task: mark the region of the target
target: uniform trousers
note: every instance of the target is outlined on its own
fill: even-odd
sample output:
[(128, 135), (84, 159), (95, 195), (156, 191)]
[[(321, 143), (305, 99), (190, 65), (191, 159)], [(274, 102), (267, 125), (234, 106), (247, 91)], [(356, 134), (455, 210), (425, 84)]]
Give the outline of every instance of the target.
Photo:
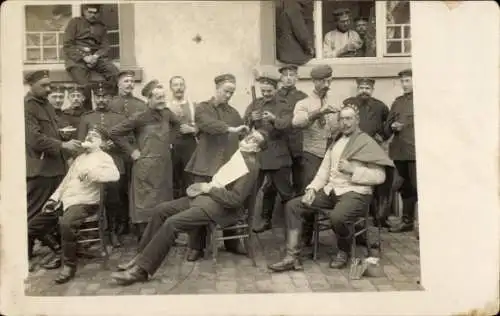
[(91, 85), (91, 74), (93, 70), (98, 73), (104, 77), (104, 79), (112, 85), (116, 86), (117, 77), (119, 70), (113, 63), (110, 59), (106, 58), (99, 58), (96, 64), (93, 68), (88, 68), (84, 62), (79, 62), (75, 65), (67, 69), (68, 72), (73, 81), (80, 85), (84, 86), (84, 92), (85, 100), (83, 106), (86, 110), (92, 110)]
[[(44, 205), (57, 188), (61, 182), (64, 176), (46, 177), (40, 177), (27, 178), (27, 219), (28, 225), (41, 211)], [(28, 235), (28, 257), (31, 258), (33, 254), (32, 253), (35, 240)]]
[(193, 153), (196, 148), (196, 141), (193, 137), (183, 136), (180, 140), (179, 144), (174, 145), (172, 152), (173, 175), (174, 193), (174, 198), (176, 199), (185, 196), (187, 187), (193, 183), (193, 179), (192, 175), (184, 170), (191, 157)]
[(57, 212), (45, 213), (40, 213), (31, 220), (28, 226), (28, 236), (31, 238), (40, 238), (56, 229), (58, 224), (61, 235), (61, 245), (64, 265), (75, 267), (77, 263), (77, 238), (78, 230), (86, 218), (92, 216), (98, 211), (99, 207), (98, 205), (79, 204), (71, 206), (65, 210), (60, 218), (59, 217)]
[[(199, 207), (190, 207), (190, 198), (184, 197), (176, 200), (164, 202), (155, 207), (152, 211), (153, 216), (151, 218), (140, 241), (138, 249), (139, 253), (136, 262), (137, 265), (152, 275), (156, 272), (165, 258), (168, 254), (170, 249), (175, 242), (176, 234), (180, 232), (187, 232), (189, 233), (202, 227), (206, 227), (214, 222), (210, 217), (206, 211)], [(231, 248), (236, 247), (237, 239), (224, 241), (226, 248)], [(196, 246), (190, 245), (190, 248), (196, 249)]]
[[(288, 202), (285, 207), (285, 216), (287, 223), (287, 229), (301, 232), (305, 219), (317, 212), (314, 208), (321, 208), (328, 216), (336, 237), (337, 244), (337, 248), (345, 252), (349, 252), (350, 248), (349, 241), (349, 230), (345, 223), (354, 221), (363, 215), (371, 200), (372, 195), (365, 195), (354, 192), (348, 192), (338, 196), (332, 191), (329, 196), (322, 189), (317, 192), (311, 207), (307, 206), (302, 203), (302, 197), (295, 198)], [(294, 256), (298, 256), (300, 249), (299, 247), (293, 247), (293, 249), (287, 249), (288, 254)]]
[(258, 187), (260, 188), (264, 181), (267, 176), (270, 182), (270, 186), (265, 189), (263, 193), (262, 218), (269, 220), (271, 219), (275, 204), (276, 193), (280, 194), (281, 203), (285, 203), (290, 200), (294, 196), (294, 192), (293, 187), (291, 181), (291, 172), (292, 172), (290, 167), (283, 167), (276, 170), (261, 170), (258, 181)]
[(128, 188), (128, 184), (127, 179), (124, 175), (120, 175), (120, 181), (107, 183), (105, 187), (106, 191), (106, 195), (105, 202), (107, 219), (108, 225), (107, 229), (109, 232), (113, 231), (118, 234), (118, 229), (125, 226), (128, 222), (127, 196), (124, 195)]
[(402, 219), (404, 223), (413, 223), (415, 216), (415, 206), (418, 199), (417, 183), (416, 166), (416, 161), (409, 161), (395, 160), (394, 163), (399, 175), (403, 180), (400, 190), (401, 195), (403, 202), (403, 217)]

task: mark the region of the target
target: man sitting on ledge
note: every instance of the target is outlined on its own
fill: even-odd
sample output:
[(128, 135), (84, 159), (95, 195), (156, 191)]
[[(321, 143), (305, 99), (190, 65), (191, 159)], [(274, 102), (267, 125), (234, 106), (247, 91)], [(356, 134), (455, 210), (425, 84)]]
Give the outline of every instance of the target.
[(359, 111), (355, 105), (345, 105), (339, 113), (339, 122), (342, 134), (334, 144), (330, 146), (314, 179), (307, 187), (304, 196), (293, 199), (286, 204), (285, 213), (287, 232), (287, 248), (285, 258), (279, 262), (269, 265), (269, 269), (275, 272), (280, 272), (290, 270), (303, 270), (299, 257), (300, 251), (300, 238), (304, 217), (320, 208), (328, 214), (337, 241), (338, 251), (330, 263), (331, 268), (343, 268), (347, 263), (349, 255), (349, 231), (346, 226), (346, 222), (355, 220), (363, 215), (371, 200), (374, 186), (379, 185), (386, 182), (386, 168), (392, 169), (394, 165), (380, 146), (368, 135), (359, 129)]
[[(233, 224), (242, 218), (242, 214), (245, 203), (254, 191), (260, 168), (257, 159), (257, 153), (264, 149), (268, 136), (265, 131), (254, 130), (239, 143), (239, 150), (233, 156), (220, 170), (233, 162), (233, 158), (238, 157), (242, 158), (248, 172), (225, 187), (219, 183), (215, 175), (211, 183), (197, 183), (188, 188), (188, 193), (191, 197), (183, 197), (179, 199), (162, 203), (153, 209), (153, 215), (145, 230), (139, 245), (139, 254), (129, 262), (117, 267), (123, 271), (114, 273), (110, 276), (121, 285), (129, 285), (133, 283), (145, 281), (155, 273), (168, 253), (175, 240), (176, 232), (189, 232), (212, 223), (216, 223), (223, 227)], [(195, 186), (199, 186), (200, 194), (194, 197), (189, 192)], [(231, 251), (237, 251), (235, 244), (226, 243), (226, 248)], [(227, 168), (237, 172), (236, 168)]]

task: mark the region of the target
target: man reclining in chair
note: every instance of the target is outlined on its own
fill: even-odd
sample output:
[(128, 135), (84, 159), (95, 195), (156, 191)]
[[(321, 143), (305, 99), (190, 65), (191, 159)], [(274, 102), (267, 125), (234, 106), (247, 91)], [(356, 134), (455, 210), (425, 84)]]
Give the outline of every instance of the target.
[(269, 266), (270, 270), (277, 272), (303, 269), (299, 258), (300, 250), (300, 238), (304, 215), (323, 209), (329, 217), (337, 242), (338, 253), (331, 259), (330, 267), (340, 269), (347, 265), (349, 254), (349, 231), (345, 223), (354, 221), (363, 216), (366, 208), (370, 203), (373, 192), (373, 187), (386, 182), (386, 169), (392, 170), (393, 164), (381, 147), (368, 135), (359, 129), (359, 111), (355, 105), (345, 105), (339, 113), (339, 121), (342, 134), (334, 144), (329, 147), (314, 179), (307, 187), (304, 196), (296, 198), (288, 202), (285, 207), (285, 213), (287, 232), (287, 253), (283, 260)]
[[(61, 236), (61, 244), (64, 267), (54, 281), (59, 284), (68, 282), (76, 274), (77, 246), (77, 231), (84, 219), (95, 214), (99, 208), (101, 183), (118, 181), (120, 176), (119, 172), (112, 158), (102, 150), (100, 146), (106, 146), (106, 132), (101, 129), (92, 129), (88, 133), (82, 145), (85, 151), (75, 159), (60, 185), (45, 204), (41, 213), (34, 218), (28, 225), (28, 236), (35, 238), (50, 233), (59, 225)], [(52, 266), (56, 268), (62, 264), (58, 256)]]
[[(215, 223), (224, 228), (235, 223), (243, 217), (242, 213), (246, 203), (254, 191), (259, 173), (259, 166), (257, 158), (257, 153), (264, 149), (268, 137), (265, 131), (254, 130), (240, 142), (239, 149), (232, 157), (219, 171), (226, 168), (232, 173), (238, 173), (240, 168), (227, 168), (227, 166), (232, 166), (236, 158), (241, 158), (241, 163), (246, 165), (247, 173), (242, 172), (240, 177), (225, 187), (218, 182), (217, 173), (213, 178), (211, 183), (197, 183), (189, 187), (187, 192), (190, 197), (183, 197), (179, 199), (162, 203), (151, 210), (153, 214), (140, 241), (138, 254), (129, 262), (117, 267), (123, 271), (114, 273), (110, 276), (121, 285), (129, 285), (133, 283), (145, 281), (157, 271), (175, 241), (176, 232), (189, 232), (200, 227)], [(237, 246), (230, 243), (226, 243), (226, 248)], [(198, 195), (192, 191), (197, 187)]]

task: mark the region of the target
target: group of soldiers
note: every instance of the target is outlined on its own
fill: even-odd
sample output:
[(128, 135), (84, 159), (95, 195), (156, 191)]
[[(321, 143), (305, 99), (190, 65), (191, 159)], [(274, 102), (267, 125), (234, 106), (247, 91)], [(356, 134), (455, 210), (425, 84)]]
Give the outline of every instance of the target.
[[(42, 224), (37, 218), (51, 196), (58, 187), (72, 162), (82, 151), (82, 143), (92, 129), (105, 130), (106, 141), (101, 147), (113, 160), (120, 174), (119, 180), (106, 184), (106, 204), (110, 242), (116, 247), (120, 246), (120, 236), (127, 233), (130, 222), (135, 224), (137, 236), (155, 236), (147, 226), (155, 218), (159, 208), (165, 212), (181, 201), (182, 208), (175, 208), (175, 213), (190, 207), (186, 195), (193, 184), (201, 184), (217, 206), (205, 201), (204, 213), (219, 207), (224, 209), (242, 199), (241, 192), (234, 192), (236, 185), (221, 197), (211, 191), (218, 189), (212, 178), (220, 168), (230, 161), (237, 150), (255, 153), (258, 165), (255, 186), (264, 190), (261, 220), (253, 229), (257, 234), (270, 229), (277, 195), (282, 206), (294, 204), (295, 197), (311, 196), (311, 185), (315, 182), (328, 150), (344, 132), (346, 122), (340, 123), (339, 114), (345, 106), (353, 109), (357, 128), (381, 145), (392, 137), (389, 147), (389, 155), (403, 181), (400, 191), (403, 198), (403, 221), (393, 228), (386, 221), (388, 212), (381, 212), (382, 223), (394, 232), (413, 231), (417, 194), (413, 116), (412, 69), (403, 70), (398, 74), (404, 94), (395, 100), (390, 110), (383, 102), (372, 97), (375, 80), (370, 78), (357, 78), (357, 95), (345, 100), (343, 105), (332, 105), (329, 88), (333, 77), (332, 67), (325, 65), (315, 66), (310, 74), (314, 85), (313, 91), (306, 93), (297, 89), (298, 68), (292, 64), (279, 68), (279, 74), (263, 74), (257, 79), (262, 96), (252, 101), (242, 117), (229, 102), (236, 88), (236, 78), (230, 74), (221, 74), (214, 79), (215, 93), (209, 100), (195, 104), (185, 97), (186, 81), (180, 76), (173, 76), (167, 84), (172, 96), (167, 100), (166, 87), (156, 79), (148, 82), (141, 91), (146, 102), (133, 95), (135, 79), (132, 71), (121, 71), (116, 78), (117, 87), (105, 81), (96, 83), (93, 87), (94, 110), (82, 111), (85, 98), (83, 86), (75, 85), (65, 88), (51, 83), (49, 71), (41, 70), (30, 74), (25, 78), (31, 89), (25, 97), (29, 253), (31, 258), (35, 238), (58, 253), (61, 241), (57, 231), (29, 234)], [(197, 214), (181, 220), (182, 227), (194, 221), (196, 229), (190, 226), (188, 260), (193, 261), (202, 258), (207, 231)], [(300, 240), (302, 246), (310, 245), (313, 232), (312, 214), (304, 214)], [(60, 279), (66, 281), (74, 276), (75, 267), (69, 267)], [(58, 268), (62, 263), (57, 257), (44, 268)], [(65, 110), (61, 109), (66, 91), (70, 105)], [(230, 249), (237, 254), (245, 252), (238, 244)], [(275, 269), (296, 265), (293, 261)], [(244, 187), (251, 183), (245, 175)], [(130, 274), (124, 277), (135, 280)]]

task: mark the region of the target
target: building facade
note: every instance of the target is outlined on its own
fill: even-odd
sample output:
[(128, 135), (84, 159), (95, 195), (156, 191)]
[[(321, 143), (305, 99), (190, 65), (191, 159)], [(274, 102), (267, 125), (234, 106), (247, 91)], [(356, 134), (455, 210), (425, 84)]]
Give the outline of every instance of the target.
[[(232, 72), (237, 78), (237, 90), (231, 103), (242, 113), (251, 100), (251, 90), (255, 72), (276, 72), (280, 64), (276, 58), (276, 12), (282, 4), (278, 1), (169, 1), (160, 3), (133, 3), (117, 4), (107, 3), (103, 6), (102, 17), (108, 26), (112, 57), (120, 68), (135, 70), (137, 80), (136, 91), (138, 95), (144, 84), (155, 78), (166, 83), (172, 75), (183, 75), (187, 82), (187, 94), (192, 101), (201, 101), (210, 97), (214, 90), (213, 77), (223, 72)], [(317, 56), (299, 69), (300, 79), (297, 87), (306, 92), (311, 91), (312, 85), (309, 75), (310, 69), (317, 63), (328, 63), (334, 68), (334, 80), (331, 87), (334, 101), (339, 103), (356, 92), (355, 78), (359, 76), (371, 76), (377, 79), (374, 96), (389, 105), (401, 92), (396, 74), (411, 65), (411, 38), (408, 1), (365, 1), (335, 1), (335, 6), (343, 5), (350, 6), (351, 12), (367, 19), (373, 32), (372, 36), (376, 42), (376, 56), (326, 59), (321, 58), (322, 37), (315, 34), (325, 34), (330, 26), (332, 7), (328, 7), (320, 1), (313, 2), (310, 18)], [(24, 71), (28, 72), (39, 68), (50, 69), (53, 82), (69, 83), (69, 77), (65, 72), (62, 57), (62, 34), (67, 21), (72, 17), (81, 15), (81, 4), (63, 4), (59, 3), (52, 5), (27, 5), (24, 9), (25, 24)]]

